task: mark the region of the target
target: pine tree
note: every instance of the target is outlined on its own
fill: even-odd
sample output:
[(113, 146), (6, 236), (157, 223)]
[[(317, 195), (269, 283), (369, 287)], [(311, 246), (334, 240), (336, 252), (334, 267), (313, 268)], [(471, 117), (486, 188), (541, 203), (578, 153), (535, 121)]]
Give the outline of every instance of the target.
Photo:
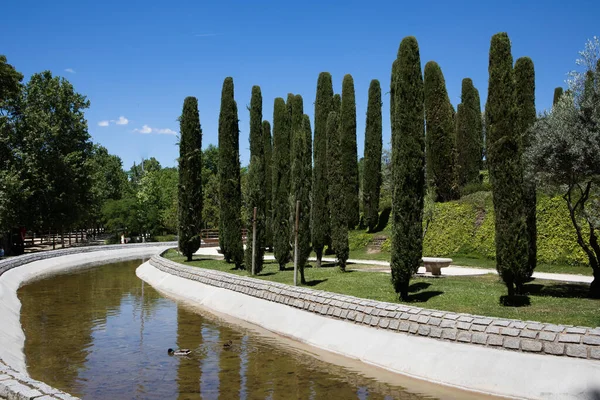
[(261, 91), (259, 86), (253, 86), (252, 91), (250, 109), (250, 163), (248, 173), (248, 209), (249, 221), (247, 222), (248, 230), (245, 259), (246, 267), (247, 271), (252, 271), (253, 237), (254, 234), (251, 229), (253, 226), (253, 208), (257, 207), (256, 220), (256, 247), (254, 263), (254, 274), (262, 272), (264, 252), (266, 213), (266, 199), (265, 154), (264, 150), (265, 146), (262, 127), (262, 98)]
[(557, 87), (554, 89), (553, 104), (554, 105), (556, 105), (560, 98), (563, 94), (563, 88), (561, 87)]
[(329, 243), (330, 225), (329, 219), (328, 196), (327, 145), (327, 119), (333, 105), (333, 93), (331, 73), (323, 72), (319, 75), (317, 87), (314, 116), (314, 154), (313, 187), (311, 225), (311, 231), (312, 245), (315, 251), (317, 258), (316, 267), (320, 267), (324, 246)]
[(436, 196), (436, 201), (443, 202), (458, 198), (457, 179), (454, 165), (456, 156), (454, 110), (447, 93), (444, 76), (438, 64), (432, 60), (425, 65), (424, 78), (425, 112), (426, 118), (426, 156), (427, 176), (430, 186), (434, 188)]
[(185, 97), (182, 113), (180, 120), (180, 142), (178, 197), (178, 226), (179, 248), (182, 254), (186, 256), (187, 261), (192, 261), (192, 256), (200, 247), (200, 233), (202, 226), (202, 149), (202, 132), (200, 124), (197, 99), (193, 97)]
[[(532, 141), (530, 129), (536, 120), (535, 95), (535, 76), (534, 65), (532, 61), (529, 57), (522, 57), (516, 61), (514, 69), (516, 90), (517, 132), (521, 139), (523, 152), (527, 150), (530, 146)], [(528, 277), (531, 277), (536, 266), (537, 262), (537, 246), (536, 242), (537, 238), (536, 211), (536, 186), (534, 178), (528, 176), (524, 178), (524, 202), (526, 217), (528, 240)]]
[(301, 283), (305, 284), (304, 268), (309, 256), (311, 249), (310, 224), (311, 198), (311, 177), (312, 171), (311, 148), (312, 136), (309, 117), (304, 113), (302, 121), (302, 128), (292, 132), (293, 141), (292, 150), (293, 148), (291, 174), (291, 203), (294, 207), (294, 225), (295, 219), (296, 202), (300, 200), (300, 210), (298, 230), (298, 268), (300, 272), (301, 279)]
[(458, 185), (463, 186), (473, 183), (479, 183), (479, 172), (482, 168), (483, 142), (483, 132), (479, 92), (474, 86), (471, 78), (464, 78), (462, 82), (461, 103), (457, 106), (456, 121), (456, 135), (457, 165)]
[(272, 214), (272, 148), (271, 125), (266, 119), (262, 124), (264, 147), (265, 173), (265, 194), (266, 210), (265, 241), (264, 246), (268, 249), (272, 250), (273, 245)]
[(349, 255), (348, 228), (346, 213), (344, 209), (345, 205), (345, 198), (340, 195), (346, 186), (344, 180), (344, 173), (341, 155), (342, 151), (341, 146), (340, 124), (338, 113), (331, 111), (328, 117), (327, 124), (327, 137), (328, 171), (329, 193), (330, 204), (331, 244), (336, 255), (339, 266), (342, 271), (345, 271), (347, 259)]
[(343, 77), (341, 103), (340, 120), (341, 138), (340, 145), (342, 149), (342, 163), (346, 185), (344, 191), (340, 193), (345, 199), (345, 209), (348, 226), (349, 229), (353, 229), (360, 223), (360, 215), (358, 195), (359, 190), (358, 169), (357, 143), (356, 136), (356, 104), (353, 78), (349, 73)]
[(284, 270), (291, 257), (290, 250), (290, 222), (289, 218), (290, 212), (289, 200), (290, 184), (290, 145), (289, 116), (288, 110), (285, 101), (281, 98), (276, 98), (274, 102), (273, 129), (272, 181), (273, 235), (274, 255), (279, 264), (280, 270)]
[(234, 99), (234, 86), (232, 77), (226, 77), (223, 84), (219, 122), (219, 168), (220, 220), (219, 218), (220, 230), (219, 241), (222, 252), (226, 261), (235, 263), (237, 269), (243, 268), (243, 248), (241, 228), (241, 191), (239, 149), (239, 131), (237, 105)]
[(520, 139), (516, 124), (517, 113), (515, 106), (515, 84), (510, 41), (507, 33), (498, 33), (491, 38), (489, 62), (489, 80), (486, 113), (487, 152), (489, 173), (492, 186), (495, 220), (496, 262), (497, 270), (507, 287), (509, 296), (517, 294), (522, 292), (522, 285), (528, 277), (528, 247), (526, 217), (523, 192), (523, 175), (521, 159)]
[(368, 101), (365, 135), (364, 163), (363, 180), (363, 211), (365, 218), (365, 222), (369, 230), (373, 231), (377, 225), (378, 221), (379, 202), (381, 185), (382, 180), (381, 173), (382, 143), (382, 112), (381, 91), (380, 82), (375, 79), (370, 82)]
[(412, 275), (417, 272), (422, 256), (422, 225), (424, 198), (424, 162), (425, 154), (424, 119), (424, 95), (419, 50), (417, 40), (413, 37), (405, 37), (399, 47), (399, 56), (393, 65), (392, 90), (394, 108), (392, 112), (392, 170), (393, 182), (391, 262), (392, 282), (396, 291), (403, 300), (407, 300), (409, 284)]

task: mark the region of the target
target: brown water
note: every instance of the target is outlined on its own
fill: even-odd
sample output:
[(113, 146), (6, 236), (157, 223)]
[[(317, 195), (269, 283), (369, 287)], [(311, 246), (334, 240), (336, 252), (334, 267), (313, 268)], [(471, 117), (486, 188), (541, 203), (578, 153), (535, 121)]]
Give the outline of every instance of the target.
[[(136, 277), (135, 269), (142, 261), (138, 260), (93, 268), (36, 281), (21, 288), (18, 293), (22, 305), (21, 322), (26, 338), (24, 350), (29, 374), (34, 378), (77, 396), (88, 399), (238, 399), (375, 399), (476, 398), (472, 394), (407, 380), (391, 373), (353, 361), (341, 362), (344, 366), (337, 366), (324, 360), (334, 360), (336, 356), (315, 354), (300, 345), (290, 345), (290, 341), (241, 324), (235, 324), (206, 312), (166, 298)], [(166, 349), (170, 348), (191, 348), (192, 355), (187, 358), (168, 356)], [(234, 343), (229, 349), (222, 345), (230, 340)]]

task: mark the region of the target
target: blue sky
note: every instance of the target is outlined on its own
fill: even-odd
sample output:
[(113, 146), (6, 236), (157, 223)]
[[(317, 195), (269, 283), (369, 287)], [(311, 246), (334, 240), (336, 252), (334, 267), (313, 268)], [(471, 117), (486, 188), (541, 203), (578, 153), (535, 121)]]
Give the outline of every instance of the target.
[(291, 92), (303, 95), (305, 112), (313, 117), (317, 76), (322, 71), (332, 72), (335, 91), (340, 93), (343, 74), (353, 74), (356, 88), (358, 153), (363, 154), (365, 114), (370, 79), (379, 79), (383, 87), (384, 146), (389, 147), (389, 85), (391, 66), (402, 38), (412, 34), (418, 39), (423, 66), (429, 59), (438, 62), (444, 74), (451, 101), (456, 106), (460, 101), (461, 79), (471, 77), (481, 94), (483, 105), (487, 96), (488, 54), (491, 35), (501, 31), (507, 31), (513, 44), (513, 57), (530, 56), (535, 63), (537, 108), (543, 110), (551, 105), (554, 87), (562, 85), (587, 39), (599, 34), (597, 17), (600, 13), (600, 2), (583, 0), (575, 3), (562, 1), (412, 1), (313, 1), (295, 2), (271, 1), (183, 1), (175, 2), (137, 1), (67, 1), (57, 2), (9, 1), (4, 4), (0, 20), (3, 37), (0, 52), (27, 77), (36, 72), (49, 70), (70, 80), (78, 91), (90, 98), (91, 108), (86, 112), (91, 138), (122, 158), (126, 170), (135, 161), (154, 156), (165, 166), (176, 165), (178, 121), (184, 98), (189, 95), (198, 97), (204, 145), (216, 144), (221, 87), (224, 77), (233, 76), (240, 121), (240, 148), (242, 165), (247, 164), (249, 114), (246, 108), (250, 101), (251, 87), (258, 84), (263, 91), (263, 118), (272, 120), (273, 99)]

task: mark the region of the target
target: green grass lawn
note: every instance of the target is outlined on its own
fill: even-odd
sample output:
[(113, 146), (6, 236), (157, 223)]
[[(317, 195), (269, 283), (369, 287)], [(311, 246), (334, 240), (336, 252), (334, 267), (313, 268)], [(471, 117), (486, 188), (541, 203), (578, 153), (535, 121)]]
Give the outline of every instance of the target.
[[(498, 277), (493, 275), (471, 277), (416, 278), (411, 281), (411, 304), (420, 307), (489, 316), (593, 327), (600, 326), (600, 301), (586, 298), (588, 285), (535, 280), (525, 286), (530, 298), (530, 305), (522, 307), (507, 307), (499, 304), (500, 296), (507, 294), (505, 287)], [(314, 289), (332, 292), (381, 301), (401, 303), (392, 288), (389, 274), (374, 272), (351, 271), (343, 273), (330, 264), (324, 264), (324, 268), (306, 268), (305, 273), (308, 286)], [(247, 275), (246, 271), (233, 270), (233, 265), (220, 260), (208, 259), (196, 259), (189, 263), (173, 249), (164, 255), (170, 259), (188, 265), (218, 270), (239, 275)], [(288, 284), (293, 284), (293, 269), (288, 267), (287, 271), (279, 271), (277, 263), (273, 261), (266, 261), (264, 270), (255, 278)]]

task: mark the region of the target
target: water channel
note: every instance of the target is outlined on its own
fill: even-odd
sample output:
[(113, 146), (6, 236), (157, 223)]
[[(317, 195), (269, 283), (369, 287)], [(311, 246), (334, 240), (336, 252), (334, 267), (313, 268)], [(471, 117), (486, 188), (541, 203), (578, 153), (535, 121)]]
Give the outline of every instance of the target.
[[(42, 279), (23, 286), (18, 293), (22, 305), (21, 322), (26, 338), (24, 351), (29, 373), (33, 378), (85, 399), (238, 399), (473, 399), (481, 396), (415, 380), (310, 348), (238, 321), (234, 321), (165, 297), (136, 277), (135, 270), (142, 260), (107, 265)], [(188, 358), (167, 355), (167, 348), (189, 348), (193, 352)], [(230, 340), (232, 346), (224, 346)]]

